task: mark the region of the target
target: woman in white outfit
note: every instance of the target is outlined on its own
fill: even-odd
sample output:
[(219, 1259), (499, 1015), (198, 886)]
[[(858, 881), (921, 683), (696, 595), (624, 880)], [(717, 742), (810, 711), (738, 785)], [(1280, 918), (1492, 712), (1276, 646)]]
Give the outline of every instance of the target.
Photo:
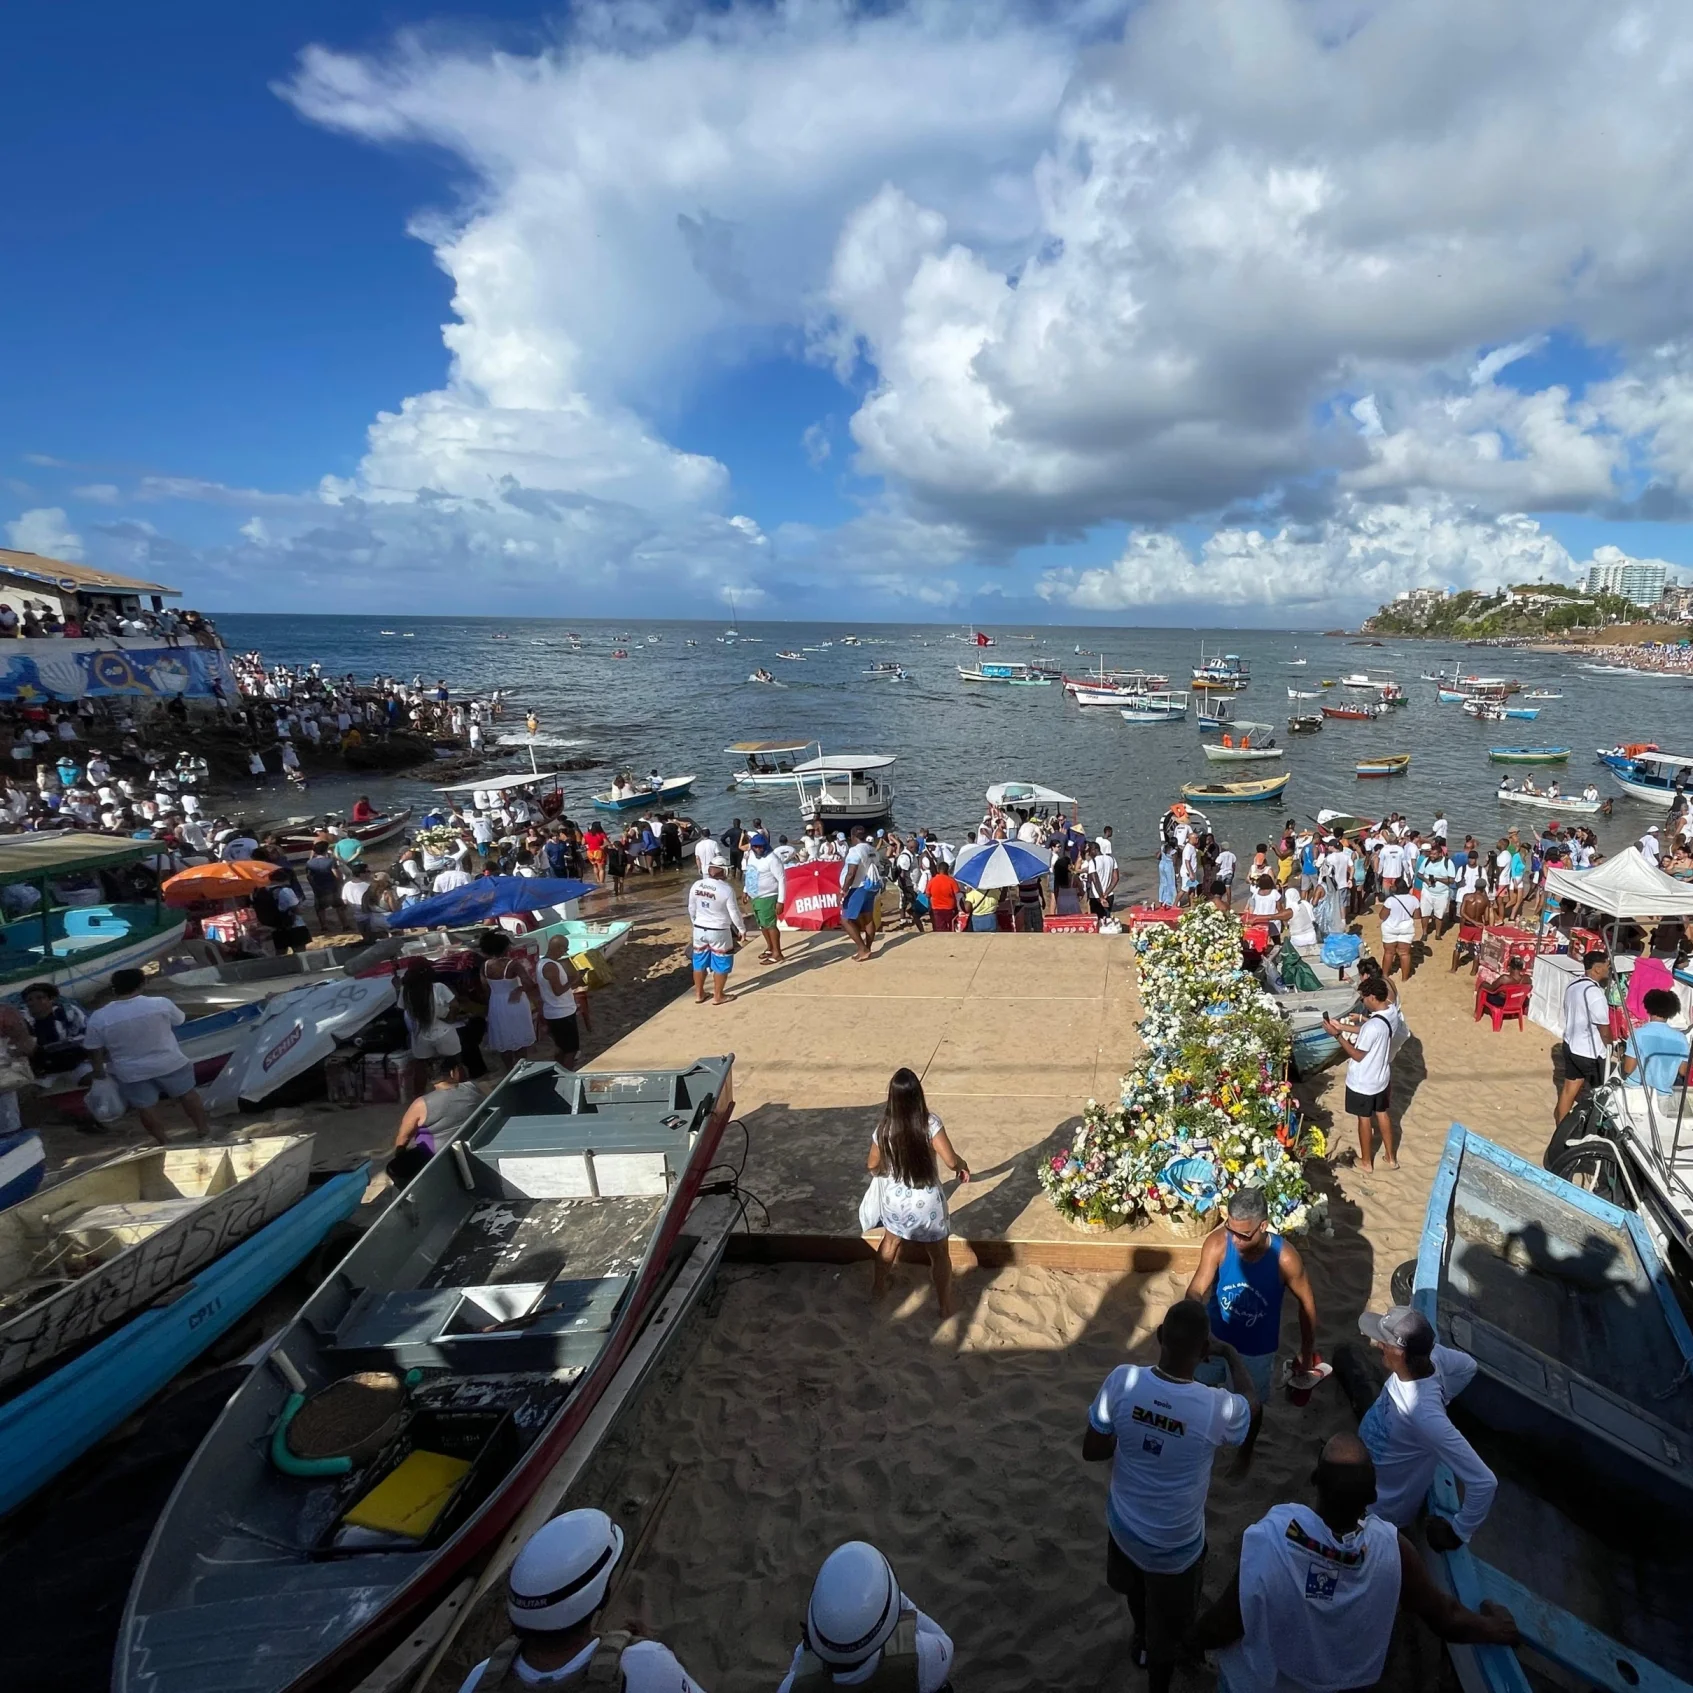
[(929, 1111), (919, 1078), (908, 1068), (900, 1068), (891, 1079), (885, 1109), (870, 1146), (867, 1166), (872, 1175), (881, 1178), (881, 1221), (883, 1233), (874, 1265), (872, 1298), (879, 1297), (885, 1288), (889, 1267), (896, 1261), (902, 1240), (924, 1245), (927, 1252), (942, 1318), (952, 1315), (949, 1214), (939, 1166), (942, 1162), (964, 1182), (970, 1181), (970, 1169), (951, 1145), (941, 1120)]
[(493, 929), (484, 933), (479, 946), (485, 957), (482, 973), (489, 993), (488, 1029), (483, 1043), (486, 1050), (496, 1055), (499, 1073), (504, 1074), (537, 1038), (532, 1006), (533, 986), (521, 956), (511, 955), (512, 938), (505, 930)]

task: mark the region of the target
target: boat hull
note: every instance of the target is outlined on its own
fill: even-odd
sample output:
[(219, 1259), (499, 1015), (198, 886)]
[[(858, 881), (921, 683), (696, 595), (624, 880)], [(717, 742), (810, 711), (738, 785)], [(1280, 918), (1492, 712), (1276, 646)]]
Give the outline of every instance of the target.
[[(100, 1263), (0, 1324), (0, 1392), (49, 1365), (55, 1358), (114, 1326), (264, 1226), (295, 1203), (305, 1191), (313, 1150), (311, 1135), (267, 1138), (236, 1145), (152, 1149), (113, 1160), (44, 1190), (29, 1206), (0, 1213), (0, 1264), (19, 1267), (74, 1250), (105, 1253)], [(25, 1278), (8, 1276), (8, 1287), (20, 1287)]]
[[(412, 814), (409, 807), (362, 824), (342, 824), (343, 838), (355, 839), (364, 849), (380, 846), (394, 839), (403, 832)], [(285, 834), (282, 839), (282, 847), (291, 865), (302, 865), (312, 856), (316, 831)]]
[(1488, 757), (1491, 762), (1503, 764), (1544, 766), (1567, 764), (1570, 754), (1570, 748), (1521, 748), (1493, 747), (1488, 749)]
[(364, 1166), (330, 1180), (204, 1269), (172, 1303), (145, 1312), (0, 1407), (0, 1514), (16, 1507), (140, 1407), (224, 1333), (308, 1255), (335, 1224), (357, 1209), (368, 1181), (368, 1166)]
[(1238, 763), (1278, 760), (1283, 757), (1283, 748), (1231, 748), (1208, 743), (1201, 749), (1209, 762)]
[(1645, 783), (1623, 775), (1613, 769), (1609, 774), (1627, 796), (1667, 810), (1676, 804), (1684, 791), (1670, 786)]
[(1360, 779), (1377, 779), (1404, 776), (1408, 771), (1410, 763), (1409, 755), (1385, 759), (1361, 761), (1356, 765), (1356, 776)]
[(592, 803), (595, 809), (608, 812), (631, 812), (643, 810), (685, 797), (691, 792), (697, 778), (693, 775), (664, 779), (659, 789), (650, 790), (644, 789), (623, 797), (615, 797), (609, 792), (592, 796)]
[(1545, 795), (1529, 794), (1501, 787), (1497, 792), (1498, 803), (1516, 805), (1555, 812), (1584, 815), (1594, 815), (1604, 810), (1605, 802), (1559, 796), (1554, 798)]
[(1284, 792), (1291, 778), (1291, 774), (1259, 782), (1245, 782), (1237, 784), (1184, 784), (1181, 789), (1184, 799), (1210, 804), (1255, 803), (1276, 799)]
[[(133, 928), (124, 936), (75, 951), (59, 952), (63, 940), (56, 940), (51, 963), (31, 948), (34, 958), (0, 972), (0, 995), (16, 999), (27, 984), (48, 980), (72, 998), (82, 991), (106, 985), (112, 973), (123, 968), (138, 968), (180, 946), (185, 933), (187, 919), (171, 914), (161, 926), (138, 935)], [(11, 924), (11, 931), (21, 939), (28, 935), (31, 925), (27, 915)]]

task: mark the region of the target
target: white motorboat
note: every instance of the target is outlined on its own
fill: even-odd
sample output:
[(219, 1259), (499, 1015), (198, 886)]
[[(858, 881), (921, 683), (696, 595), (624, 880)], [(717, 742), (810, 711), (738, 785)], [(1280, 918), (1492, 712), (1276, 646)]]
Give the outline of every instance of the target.
[(1247, 762), (1281, 759), (1284, 750), (1274, 744), (1273, 724), (1237, 720), (1225, 734), (1222, 742), (1203, 742), (1201, 749), (1209, 762)]
[(1527, 787), (1514, 786), (1507, 782), (1501, 784), (1497, 791), (1497, 798), (1500, 803), (1517, 805), (1561, 813), (1592, 815), (1604, 811), (1608, 802), (1596, 796), (1589, 798), (1586, 794), (1570, 795)]
[(1322, 698), (1320, 691), (1302, 691), (1289, 687), (1287, 693), (1290, 700), (1313, 700)]
[(862, 673), (872, 679), (896, 681), (906, 681), (910, 679), (909, 674), (903, 666), (895, 662), (877, 662)]
[(1140, 724), (1183, 721), (1186, 717), (1189, 697), (1186, 692), (1148, 692), (1120, 707), (1120, 714), (1125, 722)]
[(724, 751), (744, 757), (745, 765), (731, 776), (735, 789), (746, 791), (773, 790), (792, 790), (796, 758), (815, 749), (820, 755), (822, 748), (815, 739), (805, 741), (779, 740), (766, 741), (752, 740), (733, 743)]
[(1693, 792), (1693, 756), (1664, 752), (1651, 745), (1633, 745), (1598, 750), (1598, 757), (1624, 792), (1630, 796), (1664, 808), (1672, 807)]
[(1068, 809), (1073, 815), (1079, 803), (1075, 798), (1037, 783), (1015, 781), (994, 784), (986, 790), (986, 800), (990, 807), (1017, 818), (1019, 824), (1033, 819), (1045, 823), (1056, 821)]
[(800, 813), (808, 822), (817, 819), (830, 826), (878, 820), (890, 815), (895, 787), (887, 772), (896, 761), (893, 756), (872, 754), (840, 754), (821, 756), (795, 765), (791, 778), (798, 792)]
[(979, 660), (975, 667), (956, 666), (959, 677), (962, 681), (1017, 686), (1051, 686), (1052, 677), (1038, 672), (1029, 664), (1021, 661), (1003, 661)]

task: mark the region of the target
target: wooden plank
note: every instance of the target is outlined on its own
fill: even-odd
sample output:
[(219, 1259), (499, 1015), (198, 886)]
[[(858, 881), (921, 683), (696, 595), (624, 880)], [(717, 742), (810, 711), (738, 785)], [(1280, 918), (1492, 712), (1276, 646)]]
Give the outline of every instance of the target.
[[(1085, 1273), (1156, 1272), (1197, 1267), (1202, 1243), (1198, 1241), (1141, 1238), (1057, 1241), (951, 1238), (950, 1253), (955, 1270), (1031, 1266)], [(869, 1261), (875, 1254), (880, 1231), (867, 1236), (772, 1233), (738, 1234), (730, 1237), (725, 1256), (733, 1261), (759, 1263), (804, 1262), (840, 1264)], [(927, 1263), (926, 1250), (902, 1242), (901, 1262)]]
[(729, 1197), (710, 1196), (699, 1201), (689, 1215), (683, 1233), (697, 1242), (567, 1452), (531, 1496), (527, 1506), (485, 1565), (467, 1594), (462, 1583), (353, 1693), (397, 1693), (402, 1687), (424, 1688), (444, 1660), (463, 1624), (482, 1600), (504, 1578), (519, 1550), (536, 1530), (557, 1513), (617, 1419), (638, 1394), (669, 1341), (710, 1284), (740, 1209)]

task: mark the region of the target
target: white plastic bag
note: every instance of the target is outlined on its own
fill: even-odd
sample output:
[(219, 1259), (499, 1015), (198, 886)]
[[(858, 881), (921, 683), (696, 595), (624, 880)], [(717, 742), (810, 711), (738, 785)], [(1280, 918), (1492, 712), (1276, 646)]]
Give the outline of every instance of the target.
[(858, 1207), (858, 1218), (861, 1232), (866, 1233), (881, 1226), (882, 1220), (882, 1177), (872, 1177)]
[(89, 1112), (99, 1123), (112, 1123), (123, 1115), (126, 1108), (121, 1092), (115, 1080), (108, 1076), (102, 1076), (91, 1083), (86, 1095), (86, 1102)]

